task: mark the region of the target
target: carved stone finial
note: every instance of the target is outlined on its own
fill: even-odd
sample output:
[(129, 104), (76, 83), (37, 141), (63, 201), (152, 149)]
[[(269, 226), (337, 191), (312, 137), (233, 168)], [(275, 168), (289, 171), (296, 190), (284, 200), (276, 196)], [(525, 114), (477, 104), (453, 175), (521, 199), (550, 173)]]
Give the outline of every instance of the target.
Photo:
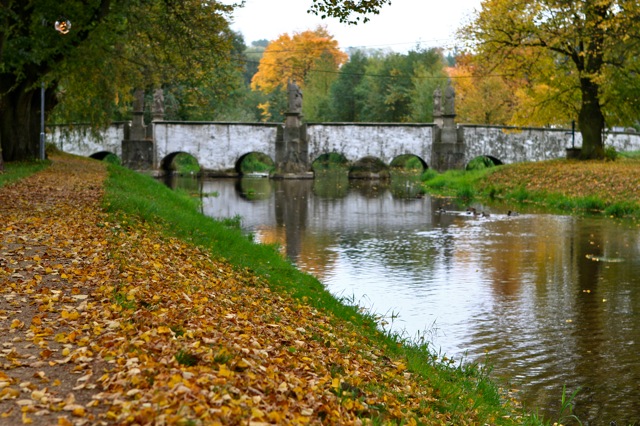
[(289, 113), (295, 113), (300, 114), (302, 111), (302, 100), (303, 98), (302, 93), (298, 85), (293, 81), (289, 80), (287, 85), (289, 105)]
[(448, 80), (447, 86), (445, 90), (444, 97), (444, 115), (455, 115), (455, 93), (454, 89), (451, 84), (451, 80)]
[(441, 116), (442, 114), (442, 93), (440, 88), (439, 87), (434, 91), (433, 98), (433, 115), (436, 116)]
[(153, 94), (153, 102), (152, 115), (154, 121), (164, 120), (164, 97), (162, 88), (155, 88)]

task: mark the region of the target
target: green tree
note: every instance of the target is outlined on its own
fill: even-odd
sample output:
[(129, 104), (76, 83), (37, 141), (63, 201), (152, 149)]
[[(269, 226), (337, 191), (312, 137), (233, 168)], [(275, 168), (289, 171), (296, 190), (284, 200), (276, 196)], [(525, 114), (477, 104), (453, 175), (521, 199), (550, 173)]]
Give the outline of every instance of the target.
[(330, 121), (347, 122), (358, 122), (362, 103), (362, 96), (356, 90), (362, 79), (365, 74), (365, 70), (368, 60), (366, 53), (362, 50), (358, 49), (351, 52), (349, 60), (341, 68), (337, 79), (330, 89)]
[(355, 24), (368, 21), (368, 15), (379, 13), (381, 7), (386, 4), (390, 4), (391, 0), (367, 0), (357, 1), (317, 0), (313, 0), (313, 3), (309, 11), (324, 18), (329, 17), (337, 18), (344, 23)]
[(308, 74), (305, 83), (304, 99), (302, 112), (307, 121), (331, 121), (330, 103), (331, 87), (336, 80), (338, 76), (334, 61), (330, 56), (326, 54), (317, 59), (314, 66)]
[(472, 49), (494, 68), (535, 81), (538, 75), (535, 64), (541, 60), (551, 65), (556, 72), (550, 77), (545, 76), (549, 90), (539, 91), (537, 95), (562, 96), (563, 100), (571, 97), (563, 94), (571, 90), (579, 92), (578, 123), (583, 140), (582, 158), (604, 158), (604, 145), (602, 135), (605, 125), (605, 118), (610, 118), (610, 123), (625, 120), (625, 114), (616, 115), (609, 112), (629, 110), (629, 108), (617, 108), (612, 100), (631, 102), (637, 107), (638, 100), (629, 95), (637, 91), (637, 83), (633, 83), (631, 88), (621, 88), (620, 84), (628, 83), (622, 76), (636, 69), (638, 46), (640, 39), (640, 7), (637, 2), (622, 0), (585, 0), (573, 1), (541, 0), (487, 0), (482, 3), (482, 7), (473, 21), (460, 32), (470, 43)]
[[(59, 102), (66, 107), (58, 115), (86, 118), (94, 123), (105, 122), (131, 101), (133, 88), (156, 88), (169, 83), (183, 82), (186, 86), (197, 87), (205, 81), (224, 91), (225, 73), (218, 73), (222, 69), (228, 69), (233, 36), (229, 29), (229, 12), (242, 4), (227, 5), (216, 1), (187, 0), (177, 1), (147, 0), (47, 0), (24, 1), (6, 0), (0, 5), (0, 170), (4, 160), (30, 159), (37, 156), (39, 136), (39, 89), (42, 82), (46, 85), (46, 108), (49, 113)], [(359, 22), (362, 15), (376, 13), (389, 0), (375, 0), (357, 4), (344, 0), (339, 1), (311, 0), (310, 11), (319, 15), (339, 17), (343, 22)], [(64, 36), (53, 30), (53, 22), (71, 20), (71, 31)]]
[[(232, 37), (228, 24), (228, 14), (232, 7), (209, 1), (205, 8), (200, 0), (186, 0), (181, 2), (149, 1), (80, 1), (41, 0), (32, 2), (4, 2), (0, 14), (0, 137), (4, 160), (19, 160), (37, 157), (39, 136), (39, 85), (46, 84), (47, 113), (60, 101), (66, 106), (59, 116), (78, 117), (96, 123), (108, 121), (114, 108), (131, 99), (132, 89), (136, 87), (159, 87), (167, 81), (183, 81), (193, 85), (212, 78), (212, 70), (229, 68)], [(71, 31), (64, 35), (56, 33), (52, 23), (57, 19), (70, 19)]]
[(406, 54), (395, 53), (383, 54), (369, 58), (366, 69), (366, 73), (356, 91), (363, 99), (360, 117), (361, 121), (382, 122), (407, 122), (432, 121), (433, 92), (438, 84), (446, 83), (446, 76), (441, 52), (436, 49), (410, 51)]

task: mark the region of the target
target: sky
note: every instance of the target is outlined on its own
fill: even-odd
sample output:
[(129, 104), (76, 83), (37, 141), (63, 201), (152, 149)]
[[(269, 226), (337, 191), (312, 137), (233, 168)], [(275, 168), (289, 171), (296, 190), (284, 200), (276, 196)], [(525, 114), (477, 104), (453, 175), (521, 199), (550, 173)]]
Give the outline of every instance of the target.
[(243, 34), (246, 45), (250, 45), (252, 41), (263, 39), (274, 40), (284, 33), (290, 34), (314, 29), (319, 25), (326, 26), (328, 31), (338, 42), (341, 49), (345, 50), (349, 47), (356, 47), (389, 49), (402, 53), (419, 46), (424, 48), (442, 47), (446, 50), (453, 50), (455, 43), (455, 32), (480, 6), (481, 0), (394, 0), (382, 8), (379, 15), (370, 15), (370, 21), (353, 26), (342, 24), (336, 19), (322, 19), (307, 12), (312, 0), (246, 0), (245, 8), (236, 9), (233, 15), (231, 28)]

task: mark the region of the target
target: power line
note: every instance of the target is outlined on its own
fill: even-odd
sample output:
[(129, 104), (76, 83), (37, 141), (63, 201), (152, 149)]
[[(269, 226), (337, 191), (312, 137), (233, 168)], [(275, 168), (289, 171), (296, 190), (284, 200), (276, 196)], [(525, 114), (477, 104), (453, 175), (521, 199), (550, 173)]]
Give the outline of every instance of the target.
[[(450, 79), (454, 80), (459, 79), (465, 79), (472, 78), (481, 79), (497, 77), (513, 77), (512, 75), (506, 74), (495, 74), (473, 75), (451, 76), (452, 75), (440, 76), (426, 76), (404, 75), (395, 75), (373, 74), (349, 72), (338, 70), (325, 70), (312, 68), (307, 70), (307, 72), (312, 72), (330, 74), (334, 74), (352, 76), (376, 78), (384, 78), (388, 79), (395, 78), (408, 78), (424, 80), (433, 80)], [(245, 63), (250, 63), (255, 65), (259, 65), (261, 61), (257, 61), (246, 59), (241, 59), (240, 61)], [(302, 68), (298, 67), (287, 66), (282, 69), (297, 70), (303, 70)]]

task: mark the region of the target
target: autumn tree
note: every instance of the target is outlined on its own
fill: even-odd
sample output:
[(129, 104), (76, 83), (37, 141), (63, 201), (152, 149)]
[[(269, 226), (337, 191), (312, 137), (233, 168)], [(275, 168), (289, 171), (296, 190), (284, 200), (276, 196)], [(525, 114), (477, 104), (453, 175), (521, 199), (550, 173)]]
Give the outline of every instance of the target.
[[(328, 32), (325, 27), (320, 26), (313, 30), (308, 30), (290, 35), (285, 33), (268, 45), (258, 67), (258, 71), (254, 76), (251, 83), (252, 89), (261, 91), (265, 93), (271, 93), (277, 88), (281, 89), (285, 88), (289, 80), (294, 82), (303, 90), (307, 82), (307, 77), (322, 57), (323, 72), (336, 71), (348, 58), (347, 54), (340, 50), (337, 41)], [(269, 109), (269, 104), (264, 106)]]
[[(215, 1), (186, 0), (182, 1), (140, 0), (38, 0), (34, 1), (3, 1), (0, 12), (0, 171), (3, 159), (11, 161), (37, 157), (39, 141), (39, 90), (42, 83), (46, 86), (46, 108), (49, 113), (59, 102), (67, 107), (61, 116), (82, 112), (93, 122), (112, 115), (114, 109), (130, 100), (132, 87), (161, 85), (168, 81), (182, 80), (189, 84), (213, 80), (224, 92), (224, 75), (216, 80), (216, 72), (229, 69), (231, 37), (229, 30), (229, 12), (242, 4), (225, 4)], [(388, 0), (376, 0), (364, 2), (311, 0), (310, 11), (323, 16), (334, 16), (345, 22), (359, 22), (363, 14), (377, 13)], [(71, 30), (63, 36), (53, 29), (55, 20), (71, 21)]]
[[(3, 158), (10, 161), (32, 158), (37, 155), (39, 136), (39, 95), (41, 82), (46, 86), (46, 106), (48, 113), (60, 101), (64, 102), (67, 114), (75, 113), (92, 122), (105, 121), (112, 106), (128, 100), (134, 87), (159, 86), (168, 81), (182, 81), (192, 83), (212, 78), (211, 69), (228, 69), (232, 36), (228, 28), (228, 14), (233, 7), (211, 2), (204, 5), (200, 0), (187, 0), (179, 2), (149, 1), (65, 1), (41, 0), (33, 2), (8, 2), (2, 9), (0, 35), (0, 133)], [(56, 33), (53, 22), (61, 19), (71, 21), (71, 30), (65, 35)]]
[(548, 82), (548, 91), (539, 91), (536, 95), (545, 99), (545, 92), (552, 97), (569, 90), (576, 91), (580, 99), (578, 107), (577, 120), (583, 140), (582, 158), (604, 158), (603, 131), (605, 127), (605, 116), (610, 119), (609, 125), (626, 117), (607, 114), (607, 110), (615, 111), (615, 103), (606, 103), (613, 100), (631, 102), (634, 98), (625, 96), (624, 89), (616, 93), (616, 86), (624, 81), (619, 78), (622, 71), (634, 70), (637, 60), (638, 42), (640, 38), (640, 7), (637, 2), (624, 0), (588, 0), (568, 1), (546, 0), (485, 0), (472, 23), (462, 29), (461, 34), (470, 44), (471, 48), (488, 64), (514, 75), (536, 80), (536, 61), (542, 59), (551, 62), (554, 75), (545, 78)]
[(456, 57), (456, 65), (448, 70), (456, 93), (456, 112), (458, 121), (466, 123), (497, 125), (511, 125), (517, 98), (509, 81), (493, 70), (487, 70), (482, 63), (475, 63), (473, 55), (465, 54)]

